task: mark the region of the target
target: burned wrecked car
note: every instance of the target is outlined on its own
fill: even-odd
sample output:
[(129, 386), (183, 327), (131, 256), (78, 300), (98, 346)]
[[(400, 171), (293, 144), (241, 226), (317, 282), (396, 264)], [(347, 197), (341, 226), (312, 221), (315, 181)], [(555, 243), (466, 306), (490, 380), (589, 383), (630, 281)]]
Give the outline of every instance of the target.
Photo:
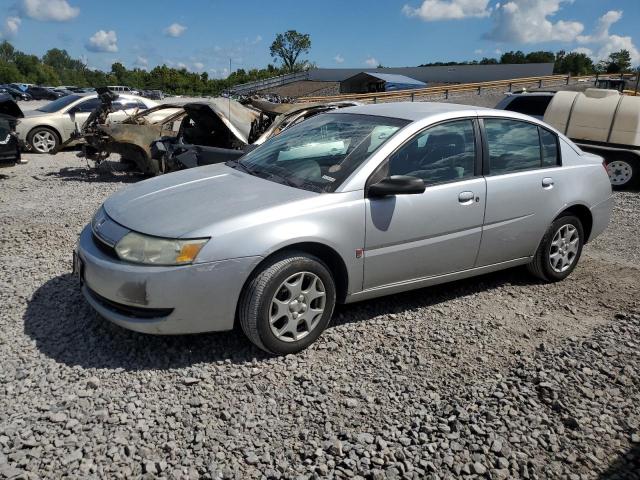
[(21, 157), (19, 141), (16, 132), (16, 126), (19, 118), (23, 118), (23, 113), (13, 98), (13, 97), (7, 94), (0, 94), (0, 166), (12, 166), (21, 161)]
[[(316, 115), (325, 112), (341, 108), (358, 105), (358, 102), (348, 102), (292, 104), (274, 103), (260, 99), (250, 99), (245, 107), (237, 102), (227, 99), (219, 99), (223, 109), (216, 108), (211, 104), (200, 103), (186, 104), (184, 107), (187, 114), (184, 121), (189, 123), (189, 128), (182, 128), (176, 136), (162, 138), (154, 142), (151, 148), (153, 158), (159, 162), (163, 172), (219, 163), (242, 156), (256, 145), (260, 145), (288, 128)], [(224, 110), (229, 105), (236, 107)]]
[(265, 129), (261, 126), (266, 119), (261, 117), (260, 112), (229, 99), (215, 98), (208, 101), (184, 104), (166, 104), (157, 106), (131, 116), (118, 123), (107, 123), (106, 119), (116, 94), (107, 90), (100, 93), (101, 103), (77, 133), (75, 139), (82, 138), (84, 142), (81, 155), (98, 163), (108, 158), (111, 153), (118, 153), (123, 161), (134, 164), (136, 169), (146, 174), (155, 175), (177, 169), (173, 164), (167, 165), (163, 158), (152, 158), (151, 151), (153, 142), (161, 138), (169, 143), (172, 138), (180, 137), (182, 143), (199, 144), (205, 146), (217, 146), (228, 151), (239, 152), (254, 138)]
[(132, 116), (119, 123), (100, 123), (96, 120), (93, 125), (87, 125), (82, 134), (85, 142), (83, 146), (83, 156), (98, 163), (105, 159), (112, 153), (120, 154), (122, 161), (133, 164), (140, 171), (147, 174), (157, 174), (161, 172), (158, 162), (152, 159), (150, 147), (153, 141), (162, 137), (167, 138), (178, 134), (180, 123), (186, 114), (182, 105), (174, 104), (164, 104), (149, 109)]

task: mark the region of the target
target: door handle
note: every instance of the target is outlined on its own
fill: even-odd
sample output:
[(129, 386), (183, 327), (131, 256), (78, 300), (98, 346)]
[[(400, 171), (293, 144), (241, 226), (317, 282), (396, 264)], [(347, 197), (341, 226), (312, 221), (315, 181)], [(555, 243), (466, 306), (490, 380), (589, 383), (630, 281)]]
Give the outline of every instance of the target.
[(473, 203), (474, 197), (474, 192), (468, 191), (464, 191), (459, 194), (458, 199), (459, 203), (466, 205)]
[(554, 184), (554, 182), (552, 178), (550, 177), (546, 177), (542, 179), (542, 187), (546, 189), (550, 189), (553, 188)]

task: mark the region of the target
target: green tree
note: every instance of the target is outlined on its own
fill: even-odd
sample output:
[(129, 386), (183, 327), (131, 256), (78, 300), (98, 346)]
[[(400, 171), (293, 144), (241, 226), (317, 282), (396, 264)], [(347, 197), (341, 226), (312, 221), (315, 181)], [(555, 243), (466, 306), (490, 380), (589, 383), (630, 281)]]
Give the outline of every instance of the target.
[(500, 62), (502, 64), (522, 64), (527, 63), (525, 54), (521, 51), (509, 51), (511, 52), (506, 52), (501, 55)]
[(587, 75), (593, 73), (595, 70), (593, 62), (585, 53), (571, 52), (567, 54), (564, 50), (560, 50), (556, 54), (554, 65), (554, 73), (560, 74), (583, 75)]
[(15, 59), (15, 48), (10, 43), (5, 40), (0, 45), (0, 61), (7, 62), (13, 62)]
[(309, 34), (302, 34), (294, 30), (290, 30), (286, 32), (278, 34), (270, 47), (270, 52), (272, 57), (281, 61), (286, 71), (293, 72), (300, 68), (298, 62), (300, 55), (308, 53), (311, 46), (311, 40)]
[(631, 71), (631, 56), (629, 50), (622, 49), (621, 51), (610, 53), (608, 60), (607, 73), (623, 73)]
[(22, 79), (21, 73), (15, 65), (15, 64), (0, 60), (0, 83), (3, 84), (9, 83), (18, 82)]
[(537, 51), (526, 54), (525, 59), (526, 63), (555, 63), (555, 53), (548, 51)]

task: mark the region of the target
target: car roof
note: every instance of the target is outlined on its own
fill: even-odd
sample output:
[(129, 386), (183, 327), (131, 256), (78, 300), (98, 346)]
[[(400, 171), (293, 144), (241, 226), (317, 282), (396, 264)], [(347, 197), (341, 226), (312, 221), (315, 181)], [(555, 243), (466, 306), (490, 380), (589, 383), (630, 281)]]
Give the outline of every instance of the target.
[(492, 110), (479, 107), (465, 105), (435, 102), (398, 102), (394, 103), (371, 104), (342, 108), (337, 113), (348, 113), (380, 116), (404, 119), (412, 121), (421, 120), (432, 116), (454, 112), (460, 114), (466, 112), (470, 115), (476, 115), (478, 110), (488, 111)]

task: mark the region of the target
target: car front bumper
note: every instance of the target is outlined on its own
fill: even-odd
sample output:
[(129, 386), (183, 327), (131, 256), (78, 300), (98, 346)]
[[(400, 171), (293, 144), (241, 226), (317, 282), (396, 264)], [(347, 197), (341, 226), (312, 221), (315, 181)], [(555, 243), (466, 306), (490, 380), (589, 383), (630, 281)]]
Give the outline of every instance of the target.
[(244, 283), (253, 268), (260, 261), (261, 257), (248, 257), (182, 266), (149, 266), (133, 264), (121, 261), (104, 249), (92, 235), (91, 229), (88, 225), (81, 233), (75, 254), (82, 291), (89, 304), (103, 317), (127, 329), (150, 334), (182, 334), (229, 330), (233, 328), (237, 302)]

